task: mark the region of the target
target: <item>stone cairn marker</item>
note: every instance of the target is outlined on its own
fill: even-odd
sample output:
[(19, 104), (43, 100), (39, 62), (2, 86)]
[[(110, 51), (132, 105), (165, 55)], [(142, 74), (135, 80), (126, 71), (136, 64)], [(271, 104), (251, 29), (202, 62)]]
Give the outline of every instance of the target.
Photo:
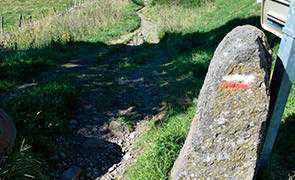
[(217, 48), (212, 59), (202, 88), (198, 99), (197, 112), (192, 122), (190, 130), (184, 145), (171, 171), (171, 179), (176, 180), (182, 179), (205, 180), (221, 179), (234, 180), (251, 180), (255, 178), (257, 168), (256, 166), (263, 141), (266, 128), (266, 123), (268, 114), (270, 97), (268, 91), (270, 70), (272, 59), (265, 35), (261, 30), (249, 25), (234, 28), (222, 41)]
[(5, 111), (0, 108), (0, 165), (2, 164), (5, 159), (5, 156), (8, 155), (9, 151), (12, 149), (16, 135), (16, 129), (13, 121)]

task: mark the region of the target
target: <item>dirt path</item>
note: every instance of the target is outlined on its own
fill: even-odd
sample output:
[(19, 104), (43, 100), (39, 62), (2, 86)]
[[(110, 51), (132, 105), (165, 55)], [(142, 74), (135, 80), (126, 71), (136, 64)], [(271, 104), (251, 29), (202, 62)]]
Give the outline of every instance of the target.
[[(142, 14), (143, 8), (137, 12), (141, 20), (141, 27), (136, 31), (125, 36), (109, 45), (102, 46), (89, 55), (70, 60), (65, 64), (51, 72), (36, 78), (33, 83), (27, 84), (13, 91), (4, 94), (0, 97), (8, 97), (30, 88), (47, 79), (53, 79), (61, 75), (69, 73), (74, 73), (78, 75), (81, 92), (77, 105), (73, 112), (73, 118), (70, 122), (65, 134), (55, 140), (62, 150), (61, 153), (52, 155), (50, 163), (50, 174), (57, 179), (63, 179), (62, 176), (66, 173), (75, 174), (74, 170), (82, 170), (79, 179), (124, 179), (123, 175), (126, 170), (126, 166), (135, 161), (137, 149), (133, 144), (145, 129), (144, 122), (153, 119), (158, 119), (164, 117), (167, 106), (167, 99), (176, 99), (180, 97), (178, 87), (182, 86), (183, 80), (177, 80), (168, 73), (173, 70), (173, 66), (166, 57), (159, 44), (156, 25)], [(131, 132), (123, 128), (116, 130), (110, 128), (107, 122), (111, 119), (118, 119), (125, 118), (135, 123), (135, 129)]]
[[(33, 87), (44, 80), (53, 79), (63, 74), (73, 73), (78, 74), (81, 88), (81, 93), (76, 107), (73, 113), (73, 118), (70, 122), (68, 129), (64, 135), (55, 140), (63, 152), (51, 156), (50, 174), (60, 180), (69, 169), (81, 169), (82, 172), (79, 179), (119, 179), (124, 173), (127, 165), (135, 160), (134, 153), (137, 147), (133, 146), (134, 141), (139, 137), (144, 130), (143, 122), (162, 116), (165, 108), (164, 99), (168, 96), (166, 92), (170, 90), (168, 82), (170, 78), (165, 72), (169, 69), (168, 60), (158, 44), (157, 30), (156, 25), (141, 14), (144, 8), (136, 12), (141, 20), (141, 27), (136, 31), (124, 36), (120, 39), (113, 42), (107, 46), (103, 46), (87, 56), (82, 56), (71, 60), (52, 71), (38, 77), (31, 83), (25, 84), (18, 88), (0, 95), (1, 99), (7, 98)], [(122, 132), (118, 130), (121, 135), (113, 131), (111, 132), (107, 122), (112, 118), (119, 118), (121, 117), (127, 118), (135, 123), (135, 130), (131, 132), (126, 130)]]
[[(145, 43), (146, 39), (154, 42), (158, 42), (157, 34), (155, 25), (142, 15), (140, 9), (137, 13), (141, 19), (141, 25), (140, 32), (134, 36), (132, 40), (123, 46), (113, 45), (104, 50), (103, 55), (95, 55), (72, 62), (64, 66), (75, 68), (74, 72), (80, 75), (82, 91), (76, 108), (73, 114), (74, 119), (70, 121), (69, 131), (63, 136), (58, 138), (57, 142), (64, 151), (60, 154), (52, 158), (61, 157), (60, 159), (56, 159), (58, 165), (51, 172), (56, 174), (58, 180), (67, 169), (77, 167), (83, 170), (80, 179), (117, 179), (122, 176), (125, 171), (126, 166), (135, 159), (133, 154), (136, 147), (132, 146), (133, 142), (139, 137), (143, 130), (143, 122), (151, 120), (153, 118), (158, 117), (163, 107), (162, 101), (165, 96), (165, 83), (169, 77), (162, 73), (168, 68), (167, 59), (159, 46), (155, 44)], [(116, 135), (110, 131), (107, 122), (110, 118), (126, 117), (136, 123), (136, 127), (133, 132), (123, 131), (123, 135)]]

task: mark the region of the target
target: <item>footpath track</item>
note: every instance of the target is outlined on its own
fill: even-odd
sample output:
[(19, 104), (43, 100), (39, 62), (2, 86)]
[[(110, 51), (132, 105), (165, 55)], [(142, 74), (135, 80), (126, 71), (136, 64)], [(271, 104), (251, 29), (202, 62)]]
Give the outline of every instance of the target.
[[(154, 118), (160, 118), (164, 116), (166, 107), (162, 100), (169, 95), (170, 83), (171, 77), (163, 72), (167, 71), (169, 68), (168, 60), (158, 43), (157, 30), (156, 25), (141, 13), (146, 9), (144, 7), (136, 12), (141, 20), (141, 27), (137, 30), (120, 38), (106, 46), (99, 48), (86, 56), (81, 56), (74, 59), (69, 59), (66, 63), (51, 71), (37, 77), (30, 83), (25, 84), (13, 90), (0, 94), (2, 100), (29, 89), (42, 82), (49, 79), (54, 79), (59, 76), (65, 74), (73, 73), (78, 76), (81, 92), (68, 127), (65, 133), (56, 139), (56, 142), (63, 152), (51, 156), (53, 163), (50, 168), (51, 175), (58, 179), (62, 179), (62, 176), (69, 170), (78, 169), (82, 170), (79, 179), (115, 179), (124, 178), (124, 173), (128, 165), (136, 160), (136, 155), (139, 149), (133, 144), (145, 129), (143, 123)], [(108, 120), (125, 117), (135, 122), (134, 130), (121, 132), (122, 136), (110, 131)]]
[[(156, 26), (140, 13), (145, 9), (144, 8), (136, 11), (141, 20), (141, 27), (136, 31), (119, 39), (104, 49), (100, 50), (92, 55), (70, 63), (68, 65), (73, 67), (73, 71), (81, 77), (79, 83), (82, 90), (76, 108), (73, 113), (73, 118), (70, 122), (69, 131), (65, 134), (57, 139), (57, 143), (63, 149), (62, 158), (57, 161), (57, 165), (51, 172), (56, 174), (56, 178), (60, 178), (66, 170), (77, 167), (84, 170), (79, 179), (116, 179), (123, 178), (123, 175), (126, 170), (126, 166), (135, 161), (138, 148), (133, 145), (134, 141), (141, 135), (144, 130), (143, 122), (163, 116), (163, 111), (166, 107), (162, 103), (163, 97), (165, 97), (165, 88), (169, 86), (160, 87), (160, 82), (166, 82), (170, 77), (160, 73), (169, 67), (163, 66), (169, 62), (159, 45), (146, 42), (158, 42), (157, 35)], [(127, 131), (121, 132), (121, 136), (116, 135), (109, 130), (108, 120), (119, 117), (126, 117), (136, 123), (134, 131)], [(126, 42), (126, 38), (131, 40)]]

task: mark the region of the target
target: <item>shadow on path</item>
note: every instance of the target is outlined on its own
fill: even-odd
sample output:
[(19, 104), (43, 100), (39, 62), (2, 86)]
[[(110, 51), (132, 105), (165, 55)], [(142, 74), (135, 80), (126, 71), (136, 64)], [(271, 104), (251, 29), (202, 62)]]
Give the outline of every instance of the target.
[[(157, 119), (162, 120), (167, 110), (177, 113), (182, 112), (191, 105), (193, 98), (197, 97), (207, 71), (208, 64), (217, 45), (228, 32), (238, 25), (251, 24), (259, 27), (259, 17), (251, 17), (247, 19), (235, 19), (211, 31), (204, 33), (197, 32), (189, 34), (166, 33), (158, 44), (144, 43), (138, 46), (130, 46), (122, 44), (112, 45), (97, 43), (71, 42), (64, 45), (54, 44), (43, 49), (35, 49), (23, 52), (32, 58), (40, 72), (45, 71), (48, 66), (58, 67), (47, 73), (36, 78), (36, 73), (24, 70), (23, 76), (27, 75), (31, 78), (24, 78), (5, 73), (0, 78), (15, 78), (25, 82), (37, 84), (45, 79), (54, 79), (63, 74), (74, 73), (81, 87), (81, 94), (73, 114), (73, 119), (78, 122), (70, 125), (69, 129), (57, 142), (67, 154), (67, 158), (55, 163), (62, 163), (66, 165), (52, 167), (56, 171), (61, 172), (68, 166), (78, 166), (85, 170), (88, 178), (100, 177), (107, 172), (109, 168), (120, 161), (124, 153), (120, 146), (114, 143), (127, 137), (116, 137), (109, 132), (107, 121), (112, 118), (125, 117), (136, 123), (145, 120)], [(200, 61), (193, 61), (195, 53), (206, 54), (205, 58)], [(283, 127), (293, 128), (294, 124), (290, 123), (293, 116), (288, 119)], [(269, 35), (272, 47), (278, 40), (273, 36)], [(0, 67), (1, 72), (9, 68), (23, 68), (23, 64), (17, 67)], [(2, 93), (1, 97), (12, 95), (20, 91), (16, 90), (11, 93)], [(279, 159), (288, 159), (284, 153), (278, 153)], [(49, 62), (34, 60), (39, 59), (53, 59)], [(52, 49), (61, 51), (55, 54), (50, 54)], [(289, 144), (291, 150), (295, 148), (294, 144)], [(64, 54), (63, 58), (59, 58), (59, 54)], [(24, 90), (28, 88), (24, 86)]]

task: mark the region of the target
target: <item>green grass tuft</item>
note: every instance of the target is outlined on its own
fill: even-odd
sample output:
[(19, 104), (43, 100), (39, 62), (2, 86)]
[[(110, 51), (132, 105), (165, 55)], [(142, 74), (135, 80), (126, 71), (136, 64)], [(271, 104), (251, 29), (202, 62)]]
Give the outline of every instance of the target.
[(114, 118), (116, 117), (114, 117), (108, 120), (108, 124), (109, 124), (113, 121), (124, 122), (128, 127), (130, 131), (134, 131), (135, 125), (136, 125), (135, 121), (134, 121), (131, 119), (125, 116), (121, 116), (121, 117)]
[[(55, 137), (64, 131), (67, 124), (71, 116), (71, 111), (76, 101), (79, 94), (79, 89), (75, 81), (74, 76), (63, 76), (58, 80), (45, 82), (31, 89), (16, 95), (11, 98), (6, 100), (1, 106), (13, 119), (17, 128), (17, 137), (14, 150), (9, 156), (8, 162), (0, 172), (0, 177), (4, 178), (18, 174), (18, 176), (25, 176), (25, 174), (34, 174), (41, 177), (44, 172), (45, 168), (41, 162), (43, 162), (45, 157), (58, 150), (55, 144)], [(27, 166), (32, 168), (26, 168)], [(24, 139), (26, 140), (24, 144)]]
[(14, 148), (13, 152), (11, 152), (9, 158), (5, 163), (2, 168), (0, 172), (0, 177), (7, 180), (12, 179), (22, 180), (33, 179), (49, 179), (49, 177), (43, 174), (40, 167), (42, 166), (42, 159), (35, 153), (30, 152), (31, 145), (30, 147), (27, 143), (26, 145), (25, 138), (21, 143), (19, 148)]
[(166, 120), (163, 120), (164, 124), (160, 122), (160, 124), (155, 121), (149, 122), (148, 125), (151, 129), (145, 133), (139, 143), (143, 150), (141, 156), (137, 160), (135, 164), (127, 169), (128, 178), (131, 180), (135, 180), (139, 179), (144, 180), (163, 180), (168, 178), (170, 169), (172, 168), (173, 164), (177, 157), (183, 144), (186, 137), (191, 120), (193, 117), (195, 109), (191, 107), (186, 111), (172, 115), (168, 116)]

